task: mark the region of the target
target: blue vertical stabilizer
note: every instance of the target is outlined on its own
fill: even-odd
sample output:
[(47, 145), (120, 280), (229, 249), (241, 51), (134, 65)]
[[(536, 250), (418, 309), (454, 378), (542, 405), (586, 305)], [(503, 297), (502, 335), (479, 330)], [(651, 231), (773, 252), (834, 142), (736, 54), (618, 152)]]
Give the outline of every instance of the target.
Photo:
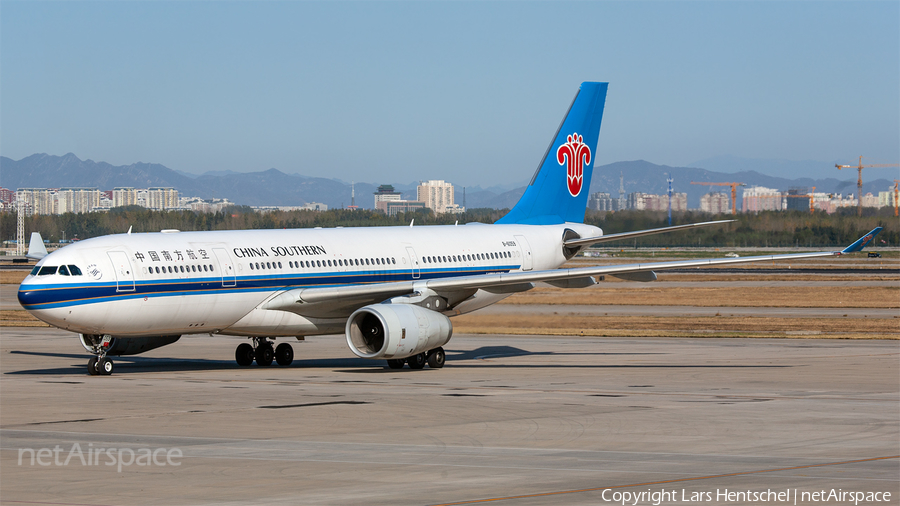
[(606, 98), (608, 83), (586, 82), (582, 85), (525, 193), (509, 213), (496, 222), (500, 224), (558, 224), (566, 222), (583, 222), (584, 218), (602, 117)]

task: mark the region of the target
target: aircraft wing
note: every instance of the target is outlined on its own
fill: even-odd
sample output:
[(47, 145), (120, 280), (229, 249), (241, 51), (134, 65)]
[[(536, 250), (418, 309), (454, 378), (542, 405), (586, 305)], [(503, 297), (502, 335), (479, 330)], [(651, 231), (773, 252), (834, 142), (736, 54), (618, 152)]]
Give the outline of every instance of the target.
[(423, 292), (429, 290), (439, 295), (466, 293), (481, 289), (499, 293), (510, 293), (529, 289), (537, 282), (546, 282), (556, 286), (571, 287), (585, 287), (596, 283), (595, 276), (610, 275), (634, 281), (652, 281), (656, 279), (656, 271), (697, 267), (703, 267), (836, 256), (861, 250), (883, 227), (878, 227), (843, 250), (732, 258), (722, 258), (599, 266), (537, 271), (521, 271), (410, 281), (324, 287), (298, 288), (283, 292), (267, 302), (263, 307), (267, 309), (288, 311), (311, 317), (335, 317), (348, 316), (356, 309), (365, 305), (381, 302), (389, 298)]

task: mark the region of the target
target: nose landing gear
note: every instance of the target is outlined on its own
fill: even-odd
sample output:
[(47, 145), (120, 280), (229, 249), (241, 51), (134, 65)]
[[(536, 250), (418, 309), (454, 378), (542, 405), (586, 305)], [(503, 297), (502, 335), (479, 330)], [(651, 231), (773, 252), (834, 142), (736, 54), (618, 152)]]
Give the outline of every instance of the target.
[(84, 335), (82, 340), (85, 345), (85, 349), (96, 355), (90, 358), (87, 365), (87, 370), (90, 375), (111, 375), (114, 369), (113, 361), (106, 356), (107, 352), (112, 346), (115, 340), (109, 334), (101, 336), (90, 336), (90, 347), (87, 346), (87, 341), (84, 340)]
[(254, 337), (252, 346), (248, 343), (243, 343), (238, 346), (235, 352), (235, 358), (238, 365), (243, 366), (248, 366), (252, 364), (255, 359), (258, 366), (270, 366), (273, 360), (282, 366), (287, 366), (291, 364), (293, 360), (293, 350), (290, 344), (286, 343), (279, 344), (277, 348), (273, 348), (273, 343), (265, 337)]

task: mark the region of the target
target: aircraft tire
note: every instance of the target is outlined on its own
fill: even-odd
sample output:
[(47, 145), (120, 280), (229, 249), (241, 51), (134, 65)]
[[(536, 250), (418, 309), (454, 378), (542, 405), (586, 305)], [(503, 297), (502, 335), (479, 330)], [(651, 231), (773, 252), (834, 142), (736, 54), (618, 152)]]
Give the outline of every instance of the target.
[(272, 364), (274, 357), (274, 351), (271, 345), (265, 344), (257, 347), (255, 353), (255, 358), (257, 365), (262, 366), (269, 366)]
[(110, 375), (113, 373), (114, 367), (113, 361), (108, 358), (104, 357), (97, 361), (96, 368), (100, 375)]
[(235, 355), (235, 360), (239, 366), (249, 366), (253, 363), (254, 359), (254, 351), (251, 345), (247, 343), (242, 343), (236, 348)]
[(294, 354), (293, 350), (291, 345), (287, 343), (281, 343), (276, 347), (275, 352), (275, 359), (278, 365), (283, 366), (288, 366), (292, 363)]
[(426, 357), (425, 353), (419, 353), (421, 354), (414, 355), (407, 358), (407, 362), (411, 369), (419, 370), (424, 368), (426, 361)]
[(97, 363), (98, 359), (96, 356), (90, 358), (87, 365), (88, 373), (91, 375), (98, 375), (99, 373), (97, 369)]
[(445, 354), (444, 349), (440, 347), (431, 351), (428, 356), (427, 361), (429, 367), (433, 369), (439, 369), (443, 367), (445, 363)]
[(401, 369), (405, 366), (406, 360), (402, 359), (388, 359), (387, 362), (389, 368), (392, 369)]

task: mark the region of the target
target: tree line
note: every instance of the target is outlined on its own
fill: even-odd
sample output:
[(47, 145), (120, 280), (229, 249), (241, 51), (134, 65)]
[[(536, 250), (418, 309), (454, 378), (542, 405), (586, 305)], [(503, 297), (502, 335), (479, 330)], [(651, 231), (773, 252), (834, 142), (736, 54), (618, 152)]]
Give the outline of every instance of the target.
[[(473, 222), (494, 223), (509, 210), (472, 209), (461, 215), (436, 215), (427, 209), (390, 217), (378, 211), (337, 209), (325, 211), (278, 211), (259, 213), (247, 207), (235, 206), (216, 213), (205, 213), (186, 211), (157, 211), (133, 206), (113, 209), (105, 213), (96, 213), (29, 216), (25, 218), (26, 240), (34, 230), (51, 242), (58, 242), (62, 239), (84, 239), (103, 235), (127, 232), (131, 228), (133, 233), (156, 232), (165, 229), (188, 231), (386, 226), (421, 225), (448, 225)], [(849, 244), (876, 226), (885, 226), (875, 245), (900, 245), (900, 220), (894, 217), (892, 209), (866, 209), (862, 217), (856, 217), (856, 208), (843, 210), (831, 215), (821, 212), (761, 212), (757, 214), (720, 215), (716, 216), (697, 212), (673, 213), (673, 225), (733, 218), (736, 222), (724, 225), (651, 236), (609, 245), (626, 247), (835, 247)], [(605, 234), (664, 227), (668, 225), (666, 212), (641, 211), (597, 212), (588, 210), (585, 222), (602, 228)], [(5, 241), (14, 240), (16, 233), (16, 213), (2, 212), (0, 216), (0, 236)]]

